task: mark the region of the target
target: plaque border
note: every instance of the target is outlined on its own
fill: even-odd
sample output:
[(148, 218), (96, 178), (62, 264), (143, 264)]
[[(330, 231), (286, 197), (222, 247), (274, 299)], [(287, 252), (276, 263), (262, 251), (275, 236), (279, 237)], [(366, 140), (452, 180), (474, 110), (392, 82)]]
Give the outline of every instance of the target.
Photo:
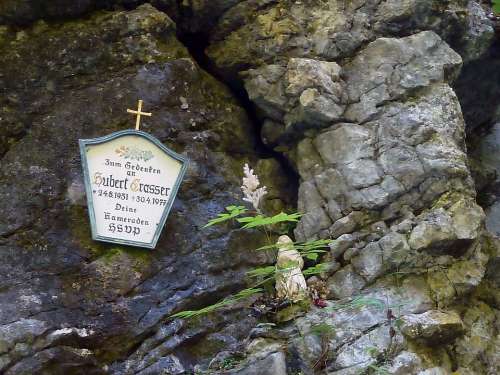
[[(182, 181), (185, 175), (189, 162), (188, 158), (173, 151), (164, 145), (156, 138), (148, 133), (138, 130), (128, 129), (115, 132), (105, 136), (91, 139), (79, 139), (79, 143), (81, 160), (84, 177), (84, 181), (88, 208), (88, 212), (91, 224), (91, 232), (93, 240), (123, 245), (153, 249), (155, 248), (162, 232)], [(153, 238), (150, 243), (120, 239), (99, 235), (97, 233), (94, 207), (92, 197), (92, 191), (87, 160), (87, 146), (102, 144), (127, 135), (134, 135), (142, 137), (152, 142), (168, 155), (178, 161), (182, 163), (179, 174), (175, 182), (159, 223), (157, 227)]]

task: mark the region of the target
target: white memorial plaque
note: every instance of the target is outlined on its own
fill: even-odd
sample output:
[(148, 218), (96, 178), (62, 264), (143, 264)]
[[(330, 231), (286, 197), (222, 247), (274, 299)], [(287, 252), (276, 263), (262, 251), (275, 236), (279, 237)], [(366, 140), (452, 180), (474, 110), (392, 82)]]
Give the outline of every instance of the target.
[(96, 240), (149, 248), (154, 248), (164, 225), (187, 166), (187, 159), (164, 146), (160, 141), (148, 134), (137, 130), (124, 130), (101, 138), (85, 140), (80, 140), (80, 146), (92, 233), (92, 237)]

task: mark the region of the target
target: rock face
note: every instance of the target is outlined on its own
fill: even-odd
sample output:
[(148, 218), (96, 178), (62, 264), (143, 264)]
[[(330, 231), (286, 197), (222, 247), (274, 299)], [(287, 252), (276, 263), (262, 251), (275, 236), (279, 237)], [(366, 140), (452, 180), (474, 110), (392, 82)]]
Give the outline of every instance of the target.
[(417, 339), (425, 341), (428, 344), (440, 344), (444, 342), (451, 341), (463, 333), (463, 324), (459, 315), (453, 312), (436, 311), (430, 310), (418, 315), (412, 314), (401, 317), (401, 332), (406, 336), (412, 339)]
[[(314, 337), (314, 329), (302, 329), (301, 325), (312, 327), (326, 321), (310, 313), (294, 323), (304, 344), (288, 340), (289, 350), (297, 355), (300, 371), (308, 373), (322, 365), (331, 374), (359, 373), (371, 366), (385, 367), (393, 373), (448, 372), (463, 365), (456, 349), (439, 352), (432, 360), (421, 356), (427, 345), (443, 342), (451, 347), (463, 331), (460, 316), (468, 309), (462, 306), (450, 322), (430, 307), (451, 308), (462, 298), (476, 296), (482, 285), (494, 246), (482, 237), (485, 213), (476, 202), (476, 191), (469, 166), (465, 141), (466, 128), (458, 98), (452, 87), (463, 66), (484, 57), (494, 38), (493, 27), (481, 5), (473, 1), (453, 1), (438, 5), (434, 1), (294, 2), (247, 1), (238, 5), (223, 15), (206, 51), (221, 72), (239, 75), (264, 124), (262, 134), (265, 143), (288, 158), (300, 176), (298, 208), (304, 215), (295, 231), (296, 239), (303, 240), (331, 238), (331, 256), (343, 266), (326, 281), (331, 299), (345, 301), (334, 304), (351, 308), (379, 301), (383, 316), (358, 319), (356, 309), (350, 312), (356, 322), (346, 325), (341, 321), (325, 322), (335, 332), (327, 338)], [(398, 312), (386, 297), (376, 298), (372, 293), (399, 295), (406, 284), (415, 282), (410, 299), (427, 302), (414, 309), (402, 310), (400, 299)], [(488, 374), (488, 359), (470, 371)], [(425, 320), (412, 330), (408, 322), (415, 316)], [(408, 325), (395, 324), (406, 315)], [(365, 351), (376, 348), (371, 356)], [(367, 324), (358, 329), (357, 322)]]
[[(498, 374), (500, 285), (497, 273), (500, 246), (484, 231), (484, 212), (476, 201), (477, 189), (495, 178), (481, 167), (488, 164), (473, 151), (470, 163), (464, 138), (493, 116), (475, 116), (482, 108), (468, 86), (481, 61), (491, 61), (494, 27), (481, 3), (466, 0), (300, 1), (276, 0), (156, 1), (138, 6), (143, 1), (5, 1), (0, 4), (0, 147), (0, 357), (0, 372), (8, 374), (182, 374), (216, 365), (218, 373), (249, 374), (351, 374), (373, 371), (395, 374)], [(142, 127), (191, 160), (190, 168), (157, 249), (151, 252), (91, 242), (76, 141), (131, 127), (132, 121), (124, 110), (141, 98), (153, 115)], [(239, 190), (242, 165), (249, 161), (269, 190), (264, 207), (271, 212), (293, 207), (303, 214), (294, 232), (297, 240), (330, 239), (329, 272), (320, 276), (328, 299), (326, 308), (315, 308), (286, 324), (257, 326), (257, 319), (240, 305), (195, 321), (168, 320), (172, 312), (209, 305), (245, 285), (244, 274), (249, 267), (274, 262), (264, 254), (248, 251), (263, 245), (261, 235), (224, 226), (201, 230), (207, 220), (241, 197)], [(201, 68), (180, 41), (194, 36), (207, 46), (202, 65), (221, 78), (216, 80)], [(234, 95), (220, 80), (245, 90), (255, 111), (250, 117), (261, 124), (255, 127)], [(276, 158), (259, 159), (263, 147), (294, 171), (286, 174)], [(299, 177), (297, 202), (293, 201), (294, 172)], [(489, 78), (487, 93), (498, 91), (498, 83)], [(239, 353), (238, 362), (226, 353)]]
[[(54, 25), (39, 23), (16, 33), (10, 28), (1, 38), (1, 92), (2, 131), (0, 179), (1, 214), (0, 225), (0, 372), (8, 374), (62, 373), (181, 373), (194, 364), (206, 362), (222, 348), (236, 345), (256, 322), (246, 311), (236, 308), (193, 325), (167, 319), (174, 311), (202, 306), (213, 302), (244, 285), (244, 272), (251, 265), (266, 263), (266, 256), (248, 252), (262, 245), (261, 236), (221, 227), (202, 231), (202, 226), (224, 207), (241, 199), (239, 188), (242, 166), (246, 162), (257, 166), (272, 193), (272, 207), (283, 210), (283, 191), (278, 183), (283, 173), (276, 160), (257, 161), (254, 151), (254, 138), (248, 118), (227, 89), (199, 68), (175, 37), (175, 25), (169, 17), (147, 4), (132, 11), (95, 14), (86, 20)], [(90, 236), (78, 146), (78, 138), (90, 138), (131, 127), (133, 123), (125, 108), (135, 105), (137, 98), (142, 98), (148, 111), (155, 115), (141, 127), (172, 148), (190, 158), (190, 167), (161, 240), (155, 251), (139, 250), (93, 242)], [(269, 186), (269, 172), (279, 177)]]

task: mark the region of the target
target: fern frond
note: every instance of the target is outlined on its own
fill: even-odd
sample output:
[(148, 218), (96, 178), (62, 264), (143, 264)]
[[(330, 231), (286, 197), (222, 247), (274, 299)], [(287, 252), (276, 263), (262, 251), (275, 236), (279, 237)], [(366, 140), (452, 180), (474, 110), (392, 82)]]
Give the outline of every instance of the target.
[(210, 220), (203, 228), (209, 227), (213, 225), (217, 224), (233, 219), (246, 212), (247, 210), (248, 209), (243, 206), (238, 206), (232, 205), (225, 208), (228, 213), (222, 213), (217, 215), (218, 217)]
[(179, 312), (170, 316), (173, 319), (177, 318), (186, 319), (195, 317), (207, 314), (213, 312), (222, 308), (226, 306), (234, 304), (239, 301), (243, 299), (248, 298), (256, 294), (263, 292), (263, 289), (259, 288), (248, 288), (243, 290), (242, 290), (234, 295), (227, 297), (220, 301), (212, 305), (210, 305), (198, 310), (188, 310)]
[(267, 217), (262, 215), (250, 216), (248, 217), (238, 218), (237, 221), (244, 224), (242, 228), (246, 229), (248, 228), (252, 228), (271, 225), (283, 222), (297, 222), (302, 215), (298, 213), (288, 214), (282, 212), (282, 213), (276, 215), (271, 217)]
[(258, 277), (268, 277), (274, 275), (275, 271), (275, 266), (268, 266), (264, 267), (261, 267), (253, 269), (247, 272), (246, 271), (246, 275), (253, 278)]

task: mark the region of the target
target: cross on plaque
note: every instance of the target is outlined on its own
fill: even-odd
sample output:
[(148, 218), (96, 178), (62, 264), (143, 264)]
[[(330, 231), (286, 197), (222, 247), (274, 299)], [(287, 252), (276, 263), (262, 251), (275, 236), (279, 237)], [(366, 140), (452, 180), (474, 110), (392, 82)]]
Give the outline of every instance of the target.
[(140, 121), (141, 115), (150, 117), (151, 115), (152, 117), (152, 113), (142, 112), (142, 108), (143, 100), (139, 100), (138, 103), (138, 109), (137, 111), (129, 109), (127, 109), (127, 112), (130, 113), (135, 114), (137, 115), (136, 122), (135, 130), (139, 130), (140, 125)]

